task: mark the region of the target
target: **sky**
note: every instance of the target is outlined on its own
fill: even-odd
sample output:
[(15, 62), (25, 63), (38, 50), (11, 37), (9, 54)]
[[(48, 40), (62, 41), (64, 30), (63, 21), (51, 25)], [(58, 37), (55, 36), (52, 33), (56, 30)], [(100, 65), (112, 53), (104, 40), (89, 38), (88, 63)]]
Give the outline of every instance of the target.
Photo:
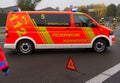
[[(37, 5), (36, 10), (37, 10), (48, 7), (53, 7), (54, 8), (59, 7), (61, 11), (62, 10), (66, 7), (69, 7), (71, 5), (76, 6), (85, 5), (94, 4), (103, 3), (107, 5), (111, 4), (112, 3), (117, 5), (120, 4), (120, 0), (43, 0)], [(3, 8), (12, 6), (16, 5), (16, 0), (0, 0), (0, 8)]]

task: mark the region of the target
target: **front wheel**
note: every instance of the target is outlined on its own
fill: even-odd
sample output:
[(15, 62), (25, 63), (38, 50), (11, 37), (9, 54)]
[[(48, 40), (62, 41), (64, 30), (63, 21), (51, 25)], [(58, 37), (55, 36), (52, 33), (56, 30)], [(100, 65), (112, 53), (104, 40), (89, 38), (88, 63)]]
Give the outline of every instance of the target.
[(27, 40), (23, 40), (19, 42), (17, 48), (19, 51), (20, 52), (23, 54), (29, 54), (33, 52), (34, 48), (33, 43), (31, 41)]
[(93, 49), (94, 51), (99, 53), (104, 52), (106, 51), (107, 47), (107, 42), (106, 41), (102, 39), (99, 39), (95, 41), (93, 45)]

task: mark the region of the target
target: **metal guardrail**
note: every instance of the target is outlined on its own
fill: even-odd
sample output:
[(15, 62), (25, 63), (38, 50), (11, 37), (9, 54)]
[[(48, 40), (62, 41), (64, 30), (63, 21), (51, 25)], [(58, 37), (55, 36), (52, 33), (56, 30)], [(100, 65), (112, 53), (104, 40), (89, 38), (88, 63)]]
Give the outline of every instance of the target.
[(0, 26), (0, 29), (5, 29), (5, 26)]
[(1, 26), (3, 27), (0, 27), (0, 34), (3, 33), (5, 33), (5, 26)]

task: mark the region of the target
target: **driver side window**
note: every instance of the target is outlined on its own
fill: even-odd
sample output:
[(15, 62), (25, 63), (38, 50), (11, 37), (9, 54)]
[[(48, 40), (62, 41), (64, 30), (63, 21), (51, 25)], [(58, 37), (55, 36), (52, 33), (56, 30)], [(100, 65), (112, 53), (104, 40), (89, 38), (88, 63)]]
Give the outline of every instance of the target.
[(93, 22), (87, 17), (83, 15), (79, 14), (74, 14), (74, 18), (75, 26), (78, 27), (93, 27), (94, 24), (95, 26), (94, 22)]

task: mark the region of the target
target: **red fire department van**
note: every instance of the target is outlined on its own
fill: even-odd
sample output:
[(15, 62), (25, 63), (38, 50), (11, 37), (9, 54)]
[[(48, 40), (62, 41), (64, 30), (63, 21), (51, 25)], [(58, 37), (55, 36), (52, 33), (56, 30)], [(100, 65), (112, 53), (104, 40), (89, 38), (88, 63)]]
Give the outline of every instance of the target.
[(6, 41), (4, 47), (7, 48), (14, 49), (18, 49), (21, 53), (26, 54), (28, 54), (32, 52), (36, 49), (43, 49), (62, 48), (93, 48), (95, 52), (105, 52), (108, 46), (112, 46), (115, 42), (115, 37), (112, 30), (111, 29), (106, 27), (99, 24), (91, 17), (87, 14), (78, 12), (66, 11), (68, 12), (63, 11), (59, 12), (55, 11), (57, 12), (49, 11), (51, 12), (43, 11), (17, 11), (13, 12), (10, 12), (8, 15), (6, 25)]

